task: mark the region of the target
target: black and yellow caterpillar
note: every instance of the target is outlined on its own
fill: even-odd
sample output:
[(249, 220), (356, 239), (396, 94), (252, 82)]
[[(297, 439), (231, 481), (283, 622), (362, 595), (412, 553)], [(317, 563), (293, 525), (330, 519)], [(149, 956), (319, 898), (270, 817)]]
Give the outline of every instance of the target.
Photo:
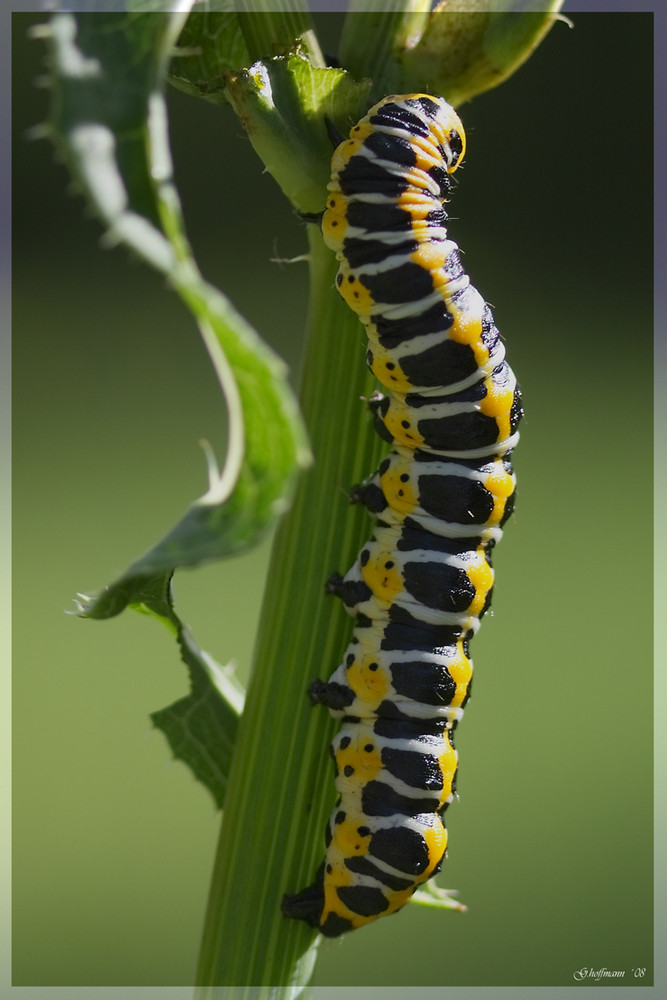
[(283, 900), (283, 911), (318, 928), (324, 935), (335, 936), (402, 908), (418, 886), (440, 870), (448, 838), (442, 816), (454, 795), (457, 760), (453, 736), (469, 694), (472, 672), (468, 645), (490, 603), (493, 580), (491, 553), (513, 508), (515, 479), (509, 459), (522, 413), (520, 394), (490, 310), (463, 270), (456, 244), (447, 238), (445, 207), (453, 173), (464, 155), (465, 135), (458, 115), (443, 99), (417, 94), (386, 97), (373, 107), (334, 152), (328, 198), (321, 222), (324, 239), (341, 261), (336, 283), (343, 298), (360, 316), (368, 335), (367, 363), (389, 394), (374, 401), (377, 431), (394, 446), (375, 474), (353, 494), (378, 518), (374, 533), (345, 577), (333, 576), (328, 586), (357, 618), (351, 642), (329, 682), (314, 681), (310, 694), (344, 722), (332, 745), (340, 799), (328, 824), (325, 861), (313, 885)]

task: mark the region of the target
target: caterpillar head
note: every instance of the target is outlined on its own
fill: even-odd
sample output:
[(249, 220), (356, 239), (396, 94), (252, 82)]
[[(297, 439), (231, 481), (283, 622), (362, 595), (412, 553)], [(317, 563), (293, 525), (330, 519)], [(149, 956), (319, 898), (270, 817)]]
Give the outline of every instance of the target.
[(412, 141), (418, 143), (426, 137), (419, 125), (425, 125), (428, 132), (428, 140), (434, 144), (443, 160), (444, 168), (447, 174), (453, 173), (463, 160), (466, 144), (465, 132), (461, 120), (452, 106), (443, 98), (421, 93), (406, 95), (390, 95), (371, 108), (363, 122), (372, 122), (381, 112), (393, 119), (392, 124), (412, 132)]

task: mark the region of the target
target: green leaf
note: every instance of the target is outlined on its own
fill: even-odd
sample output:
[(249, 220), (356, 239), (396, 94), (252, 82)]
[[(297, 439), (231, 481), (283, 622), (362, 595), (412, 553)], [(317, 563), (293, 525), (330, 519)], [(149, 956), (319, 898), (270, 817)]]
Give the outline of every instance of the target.
[[(160, 621), (177, 640), (182, 660), (187, 665), (191, 688), (190, 693), (167, 707), (150, 715), (154, 725), (163, 732), (175, 758), (183, 762), (212, 795), (218, 808), (222, 808), (236, 739), (239, 718), (243, 710), (245, 690), (233, 673), (232, 665), (222, 666), (196, 644), (189, 630), (174, 610), (171, 584), (172, 572), (136, 579), (131, 607), (135, 611)], [(80, 602), (86, 603), (89, 599), (79, 594)]]
[(299, 50), (308, 57), (312, 64), (323, 68), (325, 64), (306, 8), (298, 9), (298, 4), (287, 3), (283, 11), (275, 1), (264, 5), (257, 2), (247, 5), (238, 3), (236, 11), (192, 11), (178, 40), (169, 74), (169, 81), (180, 90), (218, 104), (228, 102), (227, 79), (229, 75), (248, 68), (258, 59), (283, 55)]
[[(243, 702), (236, 689), (230, 666), (222, 667), (195, 644), (186, 627), (179, 639), (182, 658), (188, 667), (191, 685), (190, 694), (161, 710), (151, 713), (151, 718), (156, 727), (163, 732), (175, 758), (183, 762), (212, 795), (218, 808), (222, 810)], [(238, 712), (233, 710), (238, 703)]]
[(119, 613), (129, 603), (135, 600), (134, 591), (150, 576), (180, 566), (189, 566), (237, 552), (253, 544), (287, 507), (286, 482), (292, 490), (295, 462), (304, 466), (307, 456), (304, 433), (288, 438), (286, 429), (300, 429), (298, 412), (287, 387), (277, 378), (285, 368), (236, 313), (233, 325), (225, 320), (230, 306), (212, 287), (202, 282), (183, 290), (196, 314), (226, 397), (230, 416), (230, 442), (225, 468), (219, 473), (209, 452), (209, 490), (191, 506), (182, 519), (157, 545), (136, 562), (116, 581), (81, 606), (82, 617), (107, 618)]
[(95, 208), (107, 226), (109, 242), (122, 242), (164, 274), (195, 318), (225, 397), (229, 414), (229, 439), (226, 460), (221, 472), (209, 455), (209, 490), (194, 503), (171, 532), (98, 597), (82, 602), (81, 615), (97, 618), (112, 616), (134, 601), (148, 577), (236, 552), (256, 542), (286, 507), (293, 488), (296, 469), (310, 461), (307, 440), (283, 364), (219, 291), (201, 278), (185, 234), (177, 192), (173, 184), (163, 89), (166, 65), (173, 42), (183, 24), (184, 14), (56, 14), (50, 28), (54, 78), (53, 124), (56, 139)]
[(230, 100), (243, 125), (254, 148), (287, 197), (301, 212), (317, 212), (323, 209), (327, 183), (329, 179), (332, 144), (326, 129), (325, 117), (346, 130), (364, 113), (368, 105), (369, 81), (357, 83), (344, 70), (332, 68), (317, 69), (302, 55), (296, 54), (255, 63), (252, 67), (230, 78), (229, 83)]
[(188, 766), (194, 775), (211, 793), (218, 807), (222, 809), (240, 715), (243, 709), (245, 693), (241, 684), (235, 677), (230, 666), (222, 667), (208, 654), (197, 646), (189, 630), (174, 611), (171, 587), (171, 572), (147, 579), (135, 589), (133, 610), (154, 618), (166, 626), (177, 640), (183, 662), (187, 665), (191, 684), (190, 694), (167, 707), (151, 714), (152, 721), (164, 734), (175, 757)]
[(195, 11), (190, 14), (178, 40), (168, 74), (169, 82), (182, 91), (218, 104), (227, 102), (225, 74), (250, 65), (252, 61), (237, 12)]

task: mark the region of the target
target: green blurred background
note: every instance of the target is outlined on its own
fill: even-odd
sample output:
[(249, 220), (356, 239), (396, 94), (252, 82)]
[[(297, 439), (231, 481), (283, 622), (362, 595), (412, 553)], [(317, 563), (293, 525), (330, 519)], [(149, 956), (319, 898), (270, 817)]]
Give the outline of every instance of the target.
[[(400, 915), (321, 947), (315, 982), (323, 986), (567, 986), (581, 967), (627, 970), (623, 985), (649, 985), (652, 974), (651, 492), (652, 488), (652, 17), (647, 14), (576, 14), (573, 29), (558, 23), (529, 62), (507, 83), (462, 108), (469, 149), (452, 205), (452, 228), (474, 282), (493, 306), (524, 392), (526, 415), (516, 462), (520, 485), (518, 509), (497, 552), (494, 608), (474, 644), (476, 689), (458, 736), (460, 801), (449, 810), (450, 854), (439, 882), (459, 889), (466, 915), (409, 907)], [(186, 693), (185, 673), (167, 631), (129, 612), (109, 622), (80, 621), (64, 614), (76, 592), (98, 589), (156, 541), (207, 486), (200, 437), (224, 449), (224, 408), (194, 325), (162, 280), (120, 250), (101, 250), (100, 233), (46, 142), (26, 142), (25, 130), (45, 116), (46, 96), (31, 84), (43, 69), (41, 43), (25, 38), (34, 14), (14, 17), (14, 985), (188, 985), (192, 980), (219, 820), (211, 801), (151, 729), (147, 715)], [(252, 152), (234, 115), (171, 91), (169, 97), (175, 170), (191, 239), (205, 276), (219, 285), (298, 373), (307, 295), (305, 264), (283, 262), (305, 251), (305, 232)], [(269, 544), (244, 557), (177, 575), (177, 603), (202, 645), (223, 662), (233, 658), (248, 671)], [(326, 49), (334, 51), (339, 17), (318, 16)], [(335, 666), (313, 664), (313, 676)]]

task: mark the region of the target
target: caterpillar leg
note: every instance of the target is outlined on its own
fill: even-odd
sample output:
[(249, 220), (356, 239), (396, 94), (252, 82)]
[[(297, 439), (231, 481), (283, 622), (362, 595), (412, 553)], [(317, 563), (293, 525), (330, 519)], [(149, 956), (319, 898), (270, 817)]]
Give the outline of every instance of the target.
[(355, 579), (349, 579), (349, 576), (344, 578), (339, 573), (333, 573), (326, 582), (326, 591), (342, 599), (347, 608), (352, 609), (370, 598), (371, 591), (367, 584), (361, 580)]
[(379, 514), (387, 509), (388, 504), (379, 482), (379, 477), (377, 473), (376, 475), (363, 482), (352, 487), (350, 494), (350, 503), (359, 504), (363, 505), (368, 511), (375, 514)]
[(338, 130), (328, 116), (325, 116), (324, 120), (328, 135), (333, 147), (336, 148), (343, 142), (345, 138)]
[(326, 682), (316, 679), (309, 685), (308, 694), (310, 699), (313, 704), (321, 704), (334, 711), (339, 712), (350, 705), (354, 699), (354, 694), (347, 685), (334, 682)]
[(281, 909), (284, 915), (293, 918), (303, 920), (311, 926), (317, 928), (319, 925), (324, 903), (323, 881), (324, 865), (322, 865), (319, 870), (314, 883), (298, 893), (294, 894), (285, 894), (281, 904)]
[(297, 215), (303, 222), (315, 224), (319, 227), (321, 227), (322, 218), (324, 213), (323, 211), (312, 213), (300, 211), (297, 210)]

